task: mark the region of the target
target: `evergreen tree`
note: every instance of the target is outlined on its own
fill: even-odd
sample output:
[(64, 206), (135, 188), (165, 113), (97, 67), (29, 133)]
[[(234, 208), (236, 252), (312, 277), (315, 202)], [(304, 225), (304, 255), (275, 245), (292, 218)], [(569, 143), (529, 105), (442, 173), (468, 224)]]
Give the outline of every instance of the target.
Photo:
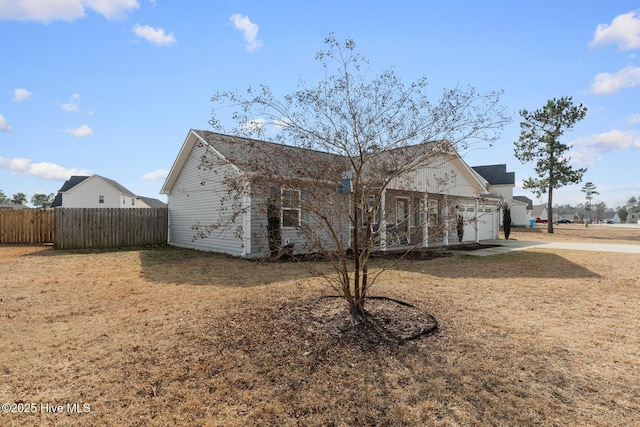
[(553, 214), (552, 210), (553, 202), (553, 190), (568, 184), (580, 182), (586, 170), (585, 168), (575, 169), (569, 165), (569, 158), (566, 154), (570, 147), (559, 140), (566, 130), (572, 129), (575, 124), (586, 116), (587, 108), (581, 104), (577, 106), (574, 105), (571, 97), (549, 100), (545, 106), (532, 112), (524, 109), (519, 112), (523, 120), (520, 124), (521, 132), (519, 139), (515, 144), (515, 156), (523, 163), (535, 160), (536, 164), (535, 170), (537, 177), (524, 179), (523, 189), (533, 189), (539, 198), (543, 194), (547, 194), (549, 211), (548, 232), (553, 234)]

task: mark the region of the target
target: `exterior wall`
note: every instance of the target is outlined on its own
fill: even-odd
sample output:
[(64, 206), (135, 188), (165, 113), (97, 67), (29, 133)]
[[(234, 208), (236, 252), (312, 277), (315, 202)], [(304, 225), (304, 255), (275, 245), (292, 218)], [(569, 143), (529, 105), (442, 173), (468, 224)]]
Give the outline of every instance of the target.
[[(206, 251), (219, 252), (243, 257), (243, 238), (237, 234), (242, 224), (242, 217), (234, 222), (231, 218), (233, 211), (229, 200), (226, 205), (221, 202), (229, 197), (226, 186), (223, 182), (224, 178), (230, 174), (237, 173), (231, 165), (220, 166), (216, 171), (203, 171), (198, 168), (201, 156), (205, 154), (205, 148), (194, 145), (169, 194), (169, 245)], [(202, 227), (214, 225), (223, 225), (198, 238), (198, 231), (193, 228), (198, 224)]]
[(444, 155), (436, 155), (430, 162), (419, 169), (400, 178), (393, 180), (389, 188), (438, 194), (446, 194), (451, 196), (466, 197), (476, 197), (480, 194), (486, 193), (486, 189), (481, 187), (470, 170), (460, 158), (450, 158)]
[[(136, 198), (122, 194), (112, 186), (98, 177), (93, 176), (88, 178), (68, 191), (62, 194), (62, 207), (77, 208), (127, 208), (136, 207)], [(99, 196), (104, 196), (104, 203), (99, 203)]]
[(489, 192), (494, 195), (501, 197), (507, 204), (512, 204), (513, 196), (513, 185), (489, 185)]
[[(494, 240), (499, 238), (499, 229), (500, 207), (494, 204), (487, 204), (479, 203), (477, 218), (477, 223), (479, 240)], [(460, 212), (464, 214), (465, 224), (463, 238), (463, 242), (475, 241), (476, 235), (476, 225), (473, 220), (475, 213), (475, 204), (470, 204), (466, 202), (461, 205)], [(454, 228), (452, 233), (449, 238), (450, 244), (459, 242)]]
[(511, 206), (512, 225), (517, 226), (529, 226), (530, 215), (530, 211), (526, 210), (527, 204), (513, 203)]

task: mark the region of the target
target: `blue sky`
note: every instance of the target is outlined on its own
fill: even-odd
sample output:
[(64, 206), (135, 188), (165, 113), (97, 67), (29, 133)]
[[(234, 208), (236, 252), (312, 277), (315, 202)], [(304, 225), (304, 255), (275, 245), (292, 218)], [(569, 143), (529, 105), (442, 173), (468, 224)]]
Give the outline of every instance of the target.
[(210, 97), (217, 90), (238, 89), (263, 83), (282, 96), (294, 91), (300, 78), (312, 84), (322, 78), (322, 69), (314, 57), (331, 31), (340, 40), (350, 36), (370, 62), (372, 74), (393, 67), (406, 83), (426, 75), (436, 98), (442, 89), (471, 84), (481, 91), (505, 90), (502, 100), (513, 120), (493, 147), (472, 149), (464, 158), (471, 165), (506, 163), (509, 171), (516, 172), (516, 195), (536, 196), (520, 187), (523, 179), (533, 175), (533, 164), (521, 165), (512, 152), (519, 135), (519, 109), (540, 109), (549, 99), (569, 96), (588, 107), (588, 115), (562, 141), (574, 145), (570, 153), (575, 166), (589, 168), (581, 183), (556, 190), (553, 204), (584, 203), (583, 183), (591, 180), (600, 192), (593, 200), (614, 207), (640, 194), (640, 4), (636, 1), (471, 1), (292, 1), (194, 0), (186, 2), (159, 0), (0, 0), (0, 188), (9, 198), (15, 193), (55, 193), (69, 175), (98, 174), (115, 180), (139, 195), (158, 198), (164, 180), (189, 129), (209, 129)]

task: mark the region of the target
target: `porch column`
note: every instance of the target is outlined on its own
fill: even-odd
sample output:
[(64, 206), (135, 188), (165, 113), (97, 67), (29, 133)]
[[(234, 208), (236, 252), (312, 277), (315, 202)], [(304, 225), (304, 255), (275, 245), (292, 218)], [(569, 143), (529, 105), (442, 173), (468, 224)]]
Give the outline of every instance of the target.
[(423, 207), (422, 211), (423, 223), (422, 225), (423, 229), (423, 234), (422, 238), (423, 242), (422, 246), (426, 248), (427, 246), (428, 248), (428, 195), (426, 191), (425, 192), (423, 196)]
[(445, 193), (444, 198), (444, 207), (443, 205), (444, 213), (444, 237), (443, 244), (446, 246), (450, 245), (449, 244), (449, 225), (448, 212), (449, 214), (448, 207), (448, 197)]
[(380, 244), (381, 250), (386, 251), (387, 247), (386, 232), (386, 189), (383, 189), (381, 194), (380, 207), (380, 225), (379, 229), (380, 235)]
[(245, 209), (243, 217), (243, 222), (242, 226), (243, 230), (243, 248), (242, 252), (241, 257), (247, 257), (251, 255), (252, 248), (251, 245), (251, 197), (248, 188), (243, 195), (243, 209)]
[(479, 229), (478, 225), (479, 211), (479, 200), (477, 197), (475, 200), (474, 214), (475, 218), (474, 224), (475, 232), (475, 242), (479, 244)]

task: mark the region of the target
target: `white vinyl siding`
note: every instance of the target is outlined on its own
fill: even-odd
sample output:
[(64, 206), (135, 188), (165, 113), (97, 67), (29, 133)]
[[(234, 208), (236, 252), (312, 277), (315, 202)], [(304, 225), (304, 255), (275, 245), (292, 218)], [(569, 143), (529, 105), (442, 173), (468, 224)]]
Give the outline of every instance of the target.
[(130, 207), (131, 204), (135, 197), (124, 195), (110, 184), (98, 176), (94, 175), (83, 181), (66, 192), (62, 193), (62, 207), (77, 208), (115, 208)]
[[(205, 149), (195, 144), (192, 149), (173, 186), (169, 195), (169, 241), (171, 245), (175, 246), (208, 251), (220, 252), (238, 256), (243, 256), (243, 240), (239, 233), (244, 227), (242, 214), (233, 222), (231, 218), (234, 210), (229, 200), (229, 194), (223, 180), (229, 174), (238, 172), (230, 165), (219, 166), (215, 171), (203, 171), (198, 168), (201, 156), (205, 154)], [(201, 231), (205, 232), (204, 227), (215, 225), (221, 226), (205, 236), (198, 236), (197, 224), (201, 226)]]

